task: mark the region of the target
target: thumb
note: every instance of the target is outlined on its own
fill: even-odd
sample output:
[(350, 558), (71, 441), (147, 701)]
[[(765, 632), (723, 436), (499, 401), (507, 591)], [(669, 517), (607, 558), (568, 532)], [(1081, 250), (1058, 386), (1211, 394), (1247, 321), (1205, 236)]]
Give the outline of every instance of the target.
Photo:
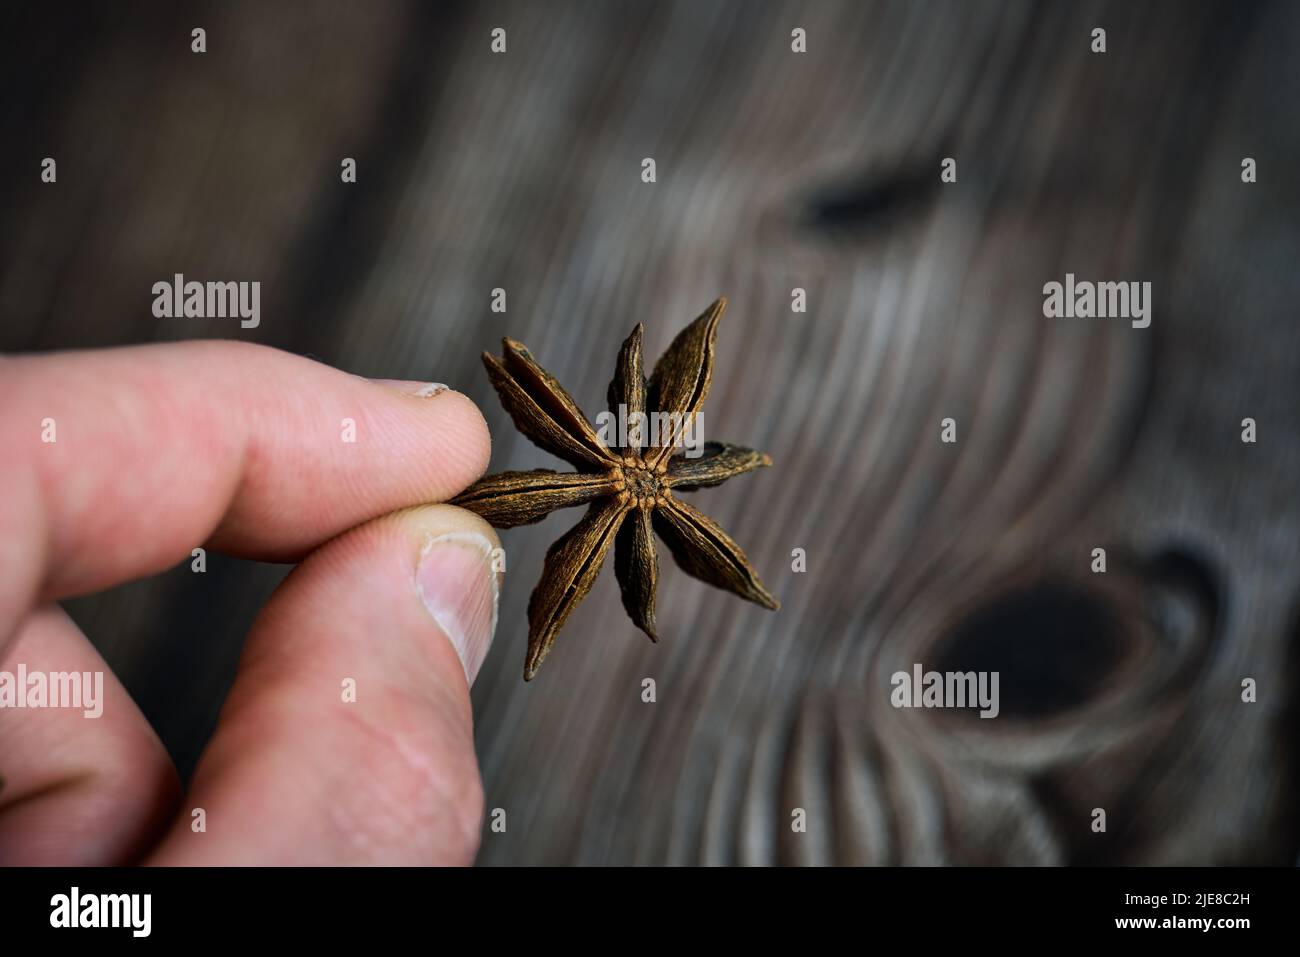
[(161, 864), (468, 864), (477, 851), (483, 808), (482, 787), (474, 749), (469, 687), (488, 650), (495, 624), (499, 583), (496, 533), (477, 516), (452, 506), (434, 505), (399, 512), (361, 526), (319, 548), (288, 576), (255, 621), (216, 731), (199, 764), (181, 814), (150, 862)]

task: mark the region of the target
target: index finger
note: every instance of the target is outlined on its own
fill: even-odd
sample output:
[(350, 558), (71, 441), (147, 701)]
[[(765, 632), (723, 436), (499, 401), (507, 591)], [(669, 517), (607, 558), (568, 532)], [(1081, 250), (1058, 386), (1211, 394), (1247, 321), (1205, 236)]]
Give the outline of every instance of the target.
[(8, 358), (0, 360), (0, 546), (0, 642), (27, 608), (40, 602), (99, 589), (167, 568), (205, 544), (251, 558), (290, 560), (352, 526), (404, 506), (445, 500), (483, 474), (491, 450), (486, 425), (476, 406), (462, 394), (431, 387), (408, 394), (294, 355), (244, 342), (183, 343)]

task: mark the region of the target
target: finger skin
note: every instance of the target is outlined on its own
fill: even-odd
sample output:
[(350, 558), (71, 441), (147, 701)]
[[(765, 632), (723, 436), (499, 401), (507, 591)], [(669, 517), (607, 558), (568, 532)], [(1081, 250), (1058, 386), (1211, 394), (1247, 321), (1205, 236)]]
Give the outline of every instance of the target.
[(450, 390), (430, 396), (410, 395), (269, 347), (233, 342), (194, 342), (0, 359), (0, 528), (0, 648), (26, 610), (38, 604), (155, 573), (187, 558), (200, 544), (263, 560), (291, 560), (358, 523), (411, 504), (445, 500), (483, 474), (491, 446), (483, 418), (470, 399)]
[[(233, 689), (174, 826), (150, 862), (165, 865), (469, 864), (477, 851), (484, 796), (474, 749), (471, 706), (465, 670), (451, 643), (427, 611), (415, 582), (416, 568), (427, 542), (448, 533), (481, 535), (496, 544), (492, 529), (475, 515), (451, 506), (437, 505), (403, 511), (357, 528), (311, 554), (281, 585), (253, 626)], [(194, 832), (192, 809), (204, 809), (207, 830)], [(344, 700), (344, 682), (354, 681), (355, 701)]]
[(0, 865), (100, 866), (137, 862), (175, 815), (181, 793), (178, 775), (154, 730), (91, 644), (60, 608), (50, 606), (33, 613), (24, 621), (16, 639), (0, 658), (0, 670), (16, 676), (22, 663), (29, 673), (98, 672), (103, 674), (102, 702), (95, 704), (99, 717), (86, 717), (85, 710), (44, 708), (0, 709), (0, 773), (5, 779), (0, 792)]

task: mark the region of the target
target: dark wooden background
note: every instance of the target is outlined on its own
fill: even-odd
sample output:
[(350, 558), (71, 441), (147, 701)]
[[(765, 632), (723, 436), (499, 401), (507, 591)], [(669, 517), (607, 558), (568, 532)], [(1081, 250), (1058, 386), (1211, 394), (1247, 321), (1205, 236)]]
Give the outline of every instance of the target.
[[(785, 607), (774, 615), (721, 595), (665, 564), (658, 647), (626, 621), (608, 569), (533, 684), (521, 683), (526, 603), (547, 546), (577, 513), (503, 534), (510, 561), (497, 641), (473, 694), (488, 807), (507, 810), (507, 832), (485, 832), (481, 863), (1295, 862), (1297, 850), (1297, 613), (1300, 608), (1300, 229), (1300, 6), (1290, 3), (768, 2), (248, 3), (38, 6), (3, 13), (0, 211), (0, 347), (53, 349), (208, 336), (251, 338), (367, 375), (444, 380), (480, 401), (494, 432), (493, 469), (554, 465), (509, 428), (477, 360), (505, 334), (523, 340), (594, 415), (621, 339), (642, 320), (651, 357), (717, 294), (731, 298), (705, 421), (708, 435), (770, 451), (776, 466), (697, 497), (741, 542)], [(285, 569), (213, 558), (202, 577), (187, 567), (68, 605), (132, 690), (187, 773), (210, 732), (248, 624)], [(1003, 714), (995, 721), (890, 708), (888, 675), (911, 664), (1000, 670)], [(153, 319), (150, 286), (173, 275), (262, 281), (262, 326)], [(1041, 285), (1065, 275), (1154, 283), (1153, 326), (1043, 318)], [(59, 159), (57, 189), (37, 179), (45, 155)], [(958, 158), (958, 183), (939, 183), (940, 157)], [(1107, 576), (1087, 571), (1095, 546), (1109, 550)], [(359, 183), (339, 182), (341, 157), (357, 158)], [(957, 419), (959, 443), (940, 444), (939, 421)], [(191, 27), (207, 29), (208, 53), (190, 53)], [(1258, 160), (1259, 183), (1240, 182), (1242, 157)], [(490, 53), (489, 32), (508, 30), (508, 53)], [(1108, 29), (1108, 53), (1089, 52), (1095, 26)], [(508, 290), (508, 313), (489, 311), (492, 288)], [(807, 289), (808, 313), (791, 313), (791, 288)], [(1240, 702), (1242, 678), (1258, 680), (1259, 701)], [(790, 52), (792, 28), (807, 30), (808, 53)], [(1245, 416), (1258, 420), (1257, 444), (1238, 438)], [(807, 810), (807, 834), (790, 831), (791, 809)], [(658, 183), (639, 180), (645, 156), (657, 159)], [(658, 702), (641, 702), (642, 678), (657, 680)], [(793, 548), (807, 550), (807, 573), (791, 572)], [(1090, 830), (1095, 807), (1107, 809), (1107, 833)]]

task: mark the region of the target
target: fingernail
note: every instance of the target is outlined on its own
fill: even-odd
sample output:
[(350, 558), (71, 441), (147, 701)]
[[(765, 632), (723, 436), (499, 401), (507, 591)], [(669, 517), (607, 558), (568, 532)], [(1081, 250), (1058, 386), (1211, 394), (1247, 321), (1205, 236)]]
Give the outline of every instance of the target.
[(422, 551), (416, 573), (416, 587), (425, 607), (457, 651), (465, 671), (468, 682), (472, 684), (486, 656), (496, 627), (499, 581), (494, 565), (494, 546), (486, 537), (472, 532), (454, 532), (431, 538)]
[(449, 390), (448, 386), (442, 383), (433, 383), (405, 380), (383, 379), (373, 378), (368, 381), (417, 397), (432, 397)]

